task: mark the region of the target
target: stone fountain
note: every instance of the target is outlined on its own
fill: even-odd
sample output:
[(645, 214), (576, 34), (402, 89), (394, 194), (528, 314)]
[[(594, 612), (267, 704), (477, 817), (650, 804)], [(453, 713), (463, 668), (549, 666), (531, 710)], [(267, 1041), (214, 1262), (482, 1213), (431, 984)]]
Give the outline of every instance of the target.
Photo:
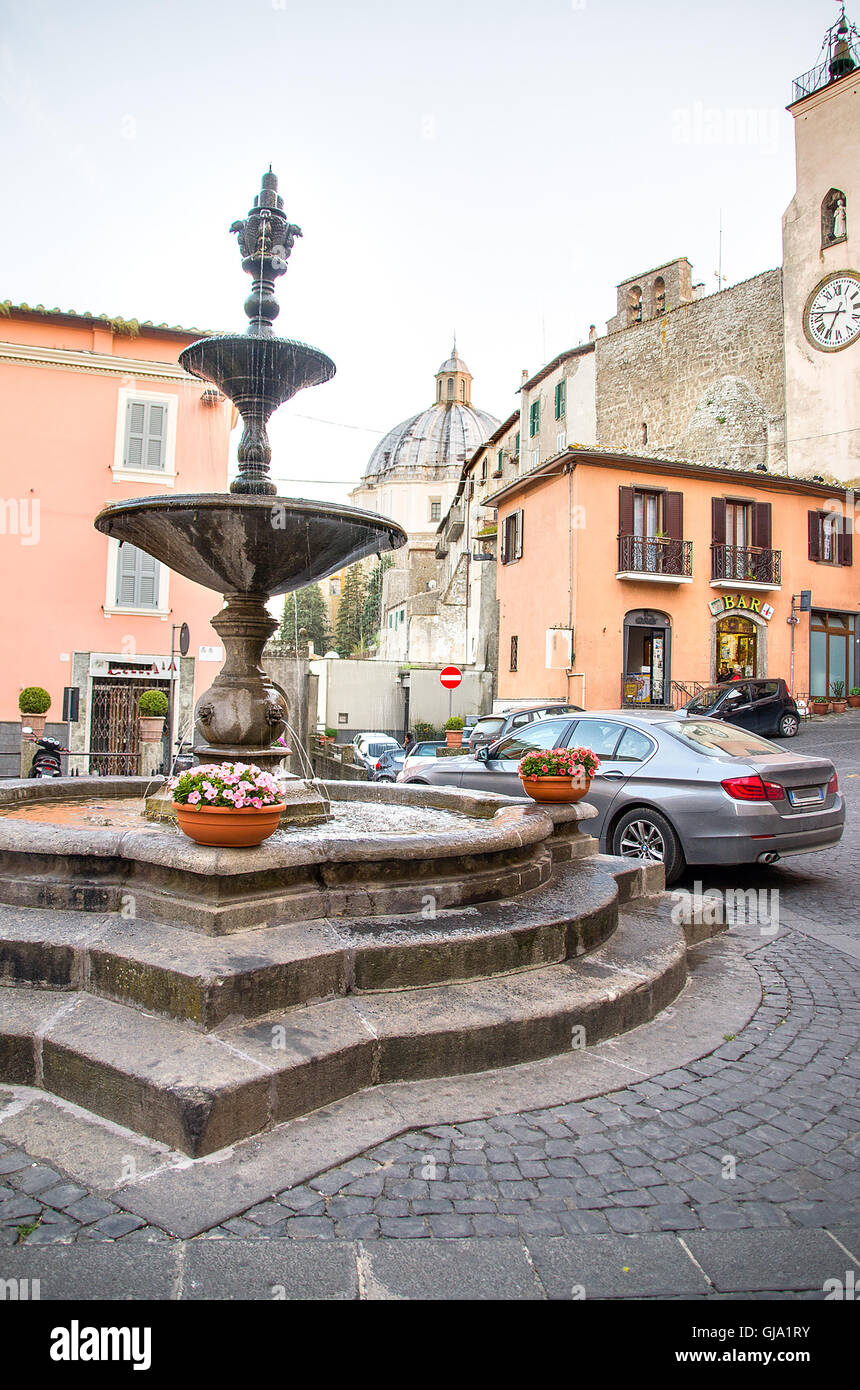
[[(287, 730), (289, 714), (285, 698), (261, 668), (263, 647), (278, 625), (265, 605), (272, 596), (301, 588), (367, 556), (401, 547), (406, 533), (394, 522), (352, 507), (279, 496), (269, 476), (271, 454), (266, 425), (273, 412), (303, 388), (330, 380), (336, 369), (331, 360), (315, 348), (274, 336), (273, 323), (279, 312), (274, 281), (285, 272), (299, 228), (289, 222), (270, 167), (247, 218), (233, 223), (245, 270), (253, 280), (244, 308), (249, 320), (246, 333), (208, 337), (182, 351), (179, 361), (189, 373), (213, 384), (237, 406), (245, 425), (238, 450), (239, 473), (227, 494), (200, 494), (126, 501), (108, 505), (94, 521), (102, 533), (140, 548), (188, 579), (224, 594), (225, 606), (211, 621), (224, 644), (227, 659), (213, 684), (196, 702), (194, 751), (202, 762), (240, 760), (270, 768), (284, 759), (284, 748), (275, 741)], [(323, 815), (320, 798), (306, 782), (287, 776), (287, 809), (282, 820), (309, 820)]]

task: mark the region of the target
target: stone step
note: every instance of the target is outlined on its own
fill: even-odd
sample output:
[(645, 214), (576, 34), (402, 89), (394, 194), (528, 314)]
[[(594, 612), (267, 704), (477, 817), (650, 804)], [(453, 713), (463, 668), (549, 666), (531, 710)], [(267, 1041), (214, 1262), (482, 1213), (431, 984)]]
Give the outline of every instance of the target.
[(0, 909), (0, 981), (62, 990), (77, 989), (187, 1021), (208, 1031), (231, 1018), (254, 1018), (274, 1010), (337, 995), (424, 986), (539, 967), (582, 955), (598, 947), (615, 929), (619, 902), (659, 885), (656, 871), (611, 859), (590, 858), (557, 866), (551, 883), (514, 901), (442, 910), (431, 921), (416, 913), (372, 918), (327, 919), (220, 937), (115, 914), (92, 915), (36, 909)]
[(512, 1065), (593, 1043), (648, 1021), (677, 995), (686, 980), (686, 950), (682, 931), (672, 923), (668, 898), (634, 902), (621, 912), (616, 934), (586, 957), (512, 974), (430, 987), (340, 997), (271, 1013), (264, 1018), (203, 1033), (178, 1022), (87, 993), (8, 987), (0, 995), (0, 1077), (37, 1086), (190, 1155), (201, 1156), (379, 1082), (465, 1073)]

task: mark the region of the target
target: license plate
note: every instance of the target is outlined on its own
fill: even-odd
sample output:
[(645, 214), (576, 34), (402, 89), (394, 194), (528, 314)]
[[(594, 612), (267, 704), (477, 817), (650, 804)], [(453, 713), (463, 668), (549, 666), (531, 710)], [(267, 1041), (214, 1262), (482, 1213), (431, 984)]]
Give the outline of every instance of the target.
[(794, 806), (801, 806), (821, 803), (824, 799), (824, 793), (821, 787), (817, 786), (788, 789), (789, 802)]

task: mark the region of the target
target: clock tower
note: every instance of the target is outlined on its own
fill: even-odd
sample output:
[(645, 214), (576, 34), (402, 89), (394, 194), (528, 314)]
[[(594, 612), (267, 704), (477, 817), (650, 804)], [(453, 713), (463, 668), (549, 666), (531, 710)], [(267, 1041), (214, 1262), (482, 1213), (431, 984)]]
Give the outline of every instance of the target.
[(795, 81), (790, 112), (795, 121), (796, 194), (783, 216), (783, 283), (786, 389), (787, 472), (804, 475), (832, 475), (844, 483), (860, 479), (860, 36), (843, 11), (825, 37), (817, 66)]

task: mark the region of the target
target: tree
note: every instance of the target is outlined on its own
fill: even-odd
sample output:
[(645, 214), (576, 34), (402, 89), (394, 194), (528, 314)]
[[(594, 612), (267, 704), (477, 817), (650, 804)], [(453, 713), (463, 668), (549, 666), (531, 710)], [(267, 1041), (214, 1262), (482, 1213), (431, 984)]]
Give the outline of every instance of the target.
[(285, 646), (294, 647), (296, 639), (296, 632), (304, 628), (316, 654), (322, 656), (330, 646), (330, 637), (328, 617), (325, 601), (318, 585), (314, 584), (285, 596), (283, 614), (278, 639)]
[(366, 640), (370, 642), (380, 631), (383, 619), (382, 608), (382, 591), (384, 573), (394, 564), (391, 555), (386, 554), (379, 557), (367, 580), (363, 619), (363, 628)]
[(364, 645), (365, 625), (366, 583), (360, 563), (348, 568), (345, 574), (335, 626), (334, 645), (340, 656), (345, 658)]

